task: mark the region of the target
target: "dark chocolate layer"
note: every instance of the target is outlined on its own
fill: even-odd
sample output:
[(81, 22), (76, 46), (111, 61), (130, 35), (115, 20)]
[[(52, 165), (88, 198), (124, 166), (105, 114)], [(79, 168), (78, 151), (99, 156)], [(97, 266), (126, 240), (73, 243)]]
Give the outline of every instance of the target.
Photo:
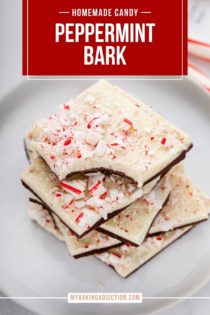
[(157, 235), (165, 233), (176, 230), (180, 228), (182, 228), (192, 225), (196, 225), (200, 223), (204, 222), (208, 220), (208, 218), (205, 218), (207, 219), (203, 219), (195, 222), (192, 222), (178, 226), (173, 228), (173, 229), (166, 231), (161, 231), (153, 233), (149, 234), (151, 233), (148, 233), (148, 236), (152, 236), (150, 237)]
[(120, 245), (121, 244), (117, 244), (115, 245), (111, 245), (111, 246), (99, 249), (91, 250), (87, 252), (83, 253), (73, 256), (71, 256), (75, 258), (78, 259), (76, 258), (86, 257), (91, 255), (98, 254), (105, 252), (110, 249), (114, 248)]

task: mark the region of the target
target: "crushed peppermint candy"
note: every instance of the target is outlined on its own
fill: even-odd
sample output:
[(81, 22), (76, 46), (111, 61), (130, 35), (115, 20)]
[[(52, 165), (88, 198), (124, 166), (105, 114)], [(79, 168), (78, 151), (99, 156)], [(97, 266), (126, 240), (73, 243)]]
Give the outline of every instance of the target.
[(124, 131), (128, 131), (133, 125), (132, 121), (127, 118), (124, 118), (120, 125), (120, 128)]
[(84, 215), (84, 212), (80, 212), (80, 213), (77, 217), (75, 221), (77, 223), (79, 223), (81, 219)]
[(87, 127), (87, 129), (89, 129), (97, 127), (97, 126), (105, 124), (108, 120), (108, 116), (106, 115), (97, 114), (88, 122)]
[(116, 257), (121, 258), (121, 257), (120, 253), (116, 252), (112, 252), (110, 253)]
[(66, 181), (66, 180), (61, 182), (61, 185), (64, 189), (66, 191), (72, 194), (72, 195), (75, 199), (79, 199), (84, 197), (84, 192), (86, 188), (86, 181), (82, 180), (78, 180)]
[(100, 139), (101, 141), (102, 135), (100, 135), (100, 134), (96, 132), (91, 131), (87, 134), (86, 138), (86, 142), (91, 145), (94, 146), (99, 142)]
[(72, 140), (71, 138), (67, 138), (64, 142), (64, 144), (63, 142), (64, 146), (68, 146), (67, 145), (71, 144)]
[(70, 110), (70, 106), (68, 104), (64, 104), (64, 109), (66, 110)]
[(166, 144), (167, 139), (164, 137), (162, 137), (160, 141), (161, 144), (164, 145)]
[[(102, 172), (96, 172), (94, 173), (90, 173), (84, 174), (81, 179), (67, 180), (61, 181), (61, 186), (66, 193), (66, 194), (61, 192), (57, 190), (55, 192), (56, 199), (60, 199), (55, 204), (62, 203), (62, 209), (69, 209), (70, 212), (72, 208), (77, 210), (82, 209), (84, 214), (84, 209), (86, 209), (85, 214), (80, 218), (75, 220), (82, 225), (80, 226), (86, 227), (91, 226), (91, 221), (85, 215), (92, 217), (92, 219), (95, 219), (95, 216), (91, 216), (93, 212), (106, 220), (109, 213), (118, 208), (118, 204), (121, 206), (128, 201), (131, 196), (137, 194), (136, 199), (141, 196), (142, 190), (137, 188), (135, 184), (131, 183), (132, 181), (128, 179), (123, 179), (118, 175), (109, 175), (105, 176)], [(71, 205), (71, 208), (68, 207)]]
[(106, 143), (102, 138), (101, 141), (100, 139), (94, 151), (96, 155), (101, 156), (105, 154), (107, 152), (108, 148), (107, 144)]

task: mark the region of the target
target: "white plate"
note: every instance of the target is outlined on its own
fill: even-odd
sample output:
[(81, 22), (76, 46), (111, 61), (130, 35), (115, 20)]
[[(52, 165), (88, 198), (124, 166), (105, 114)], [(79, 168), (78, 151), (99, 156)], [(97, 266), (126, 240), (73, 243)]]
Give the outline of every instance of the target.
[[(203, 223), (160, 254), (126, 280), (122, 279), (112, 270), (93, 257), (88, 257), (78, 260), (70, 258), (64, 245), (40, 229), (28, 219), (26, 212), (28, 204), (27, 200), (28, 194), (19, 182), (20, 175), (27, 164), (23, 148), (23, 138), (25, 130), (36, 120), (53, 112), (58, 105), (75, 96), (93, 82), (87, 81), (28, 81), (21, 85), (3, 100), (0, 110), (1, 178), (0, 201), (1, 199), (0, 216), (0, 286), (8, 296), (35, 296), (66, 297), (68, 292), (143, 292), (143, 296), (184, 296), (199, 288), (210, 276), (210, 222)], [(209, 97), (189, 81), (122, 81), (116, 82), (130, 93), (153, 105), (156, 110), (185, 130), (191, 135), (194, 141), (194, 148), (189, 154), (186, 162), (188, 173), (206, 192), (210, 194), (210, 169), (209, 165), (210, 157), (210, 116)], [(68, 305), (66, 300), (28, 300), (24, 299), (18, 301), (24, 306), (40, 314), (55, 315), (67, 315), (98, 314), (99, 308), (101, 314), (148, 314), (171, 304), (172, 300), (145, 300), (142, 305), (113, 305), (109, 304), (99, 305)]]

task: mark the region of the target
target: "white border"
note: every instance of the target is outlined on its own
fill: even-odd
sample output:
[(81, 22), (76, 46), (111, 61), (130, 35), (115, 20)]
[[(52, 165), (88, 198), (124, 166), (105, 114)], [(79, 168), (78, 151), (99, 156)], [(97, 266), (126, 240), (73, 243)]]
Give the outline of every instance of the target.
[(57, 77), (51, 78), (32, 78), (37, 76), (30, 76), (28, 75), (29, 71), (29, 49), (28, 45), (29, 39), (28, 33), (29, 17), (29, 0), (27, 0), (27, 70), (26, 79), (29, 81), (74, 81), (94, 81), (98, 80), (102, 77), (107, 79), (108, 80), (112, 81), (113, 80), (126, 81), (124, 80), (131, 81), (140, 81), (144, 80), (159, 81), (182, 81), (184, 80), (183, 69), (183, 63), (184, 55), (183, 46), (184, 48), (183, 29), (184, 22), (183, 19), (184, 16), (183, 11), (183, 1), (185, 0), (181, 0), (181, 73), (183, 73), (179, 76), (175, 76), (179, 78), (170, 78), (173, 76), (165, 76), (165, 78), (152, 78), (147, 76), (147, 78), (132, 78), (132, 75), (121, 78), (121, 76), (98, 76), (94, 75), (90, 76), (86, 76), (86, 78), (78, 78), (78, 75), (72, 76), (70, 77), (72, 78), (54, 78)]

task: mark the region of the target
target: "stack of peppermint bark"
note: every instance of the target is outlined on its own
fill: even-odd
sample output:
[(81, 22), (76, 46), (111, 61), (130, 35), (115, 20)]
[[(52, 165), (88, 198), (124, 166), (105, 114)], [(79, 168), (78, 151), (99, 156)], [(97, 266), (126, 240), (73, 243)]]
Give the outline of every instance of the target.
[(94, 254), (99, 259), (108, 265), (114, 268), (119, 275), (125, 278), (190, 229), (199, 222), (208, 219), (210, 201), (200, 189), (192, 184), (191, 180), (185, 175), (184, 167), (181, 162), (192, 147), (192, 143), (190, 137), (156, 113), (149, 107), (119, 88), (112, 85), (105, 81), (99, 81), (79, 95), (76, 99), (68, 101), (53, 115), (34, 124), (26, 134), (25, 141), (25, 147), (29, 162), (28, 166), (22, 175), (22, 184), (33, 193), (30, 199), (29, 216), (44, 229), (66, 243), (70, 255), (74, 257), (80, 257)]

